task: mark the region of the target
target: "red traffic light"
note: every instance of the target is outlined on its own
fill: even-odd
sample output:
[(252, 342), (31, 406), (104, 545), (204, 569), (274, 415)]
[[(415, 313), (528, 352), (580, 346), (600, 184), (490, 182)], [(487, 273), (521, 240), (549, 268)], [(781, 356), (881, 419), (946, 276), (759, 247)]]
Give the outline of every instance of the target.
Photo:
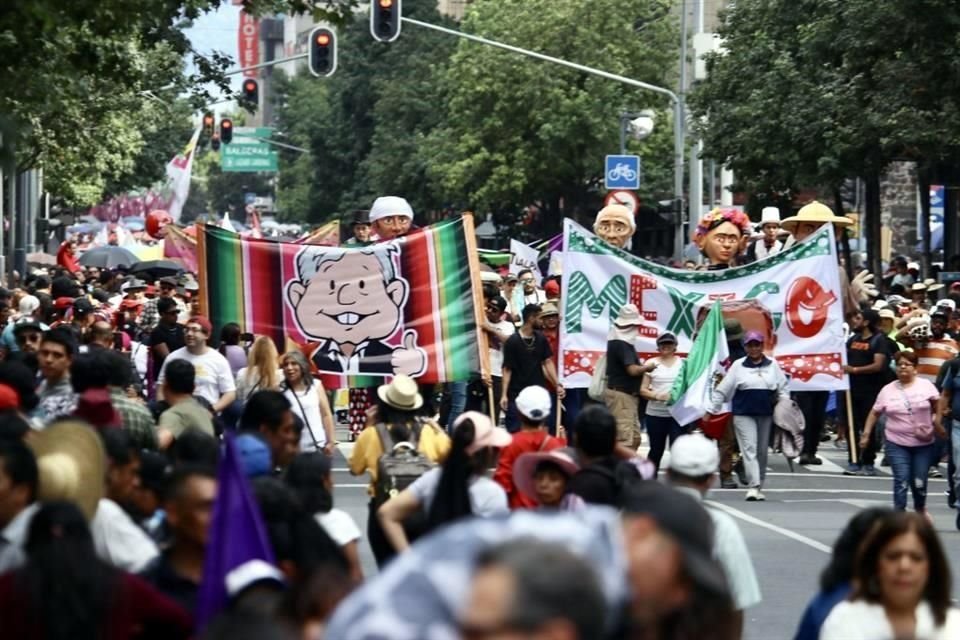
[(323, 46), (327, 46), (330, 42), (330, 38), (328, 34), (324, 33), (317, 34), (316, 40), (317, 44)]
[(384, 9), (390, 9), (393, 5), (393, 0), (378, 0), (380, 7)]
[(370, 32), (374, 39), (381, 42), (392, 42), (398, 38), (401, 30), (402, 22), (402, 0), (371, 0), (370, 7)]
[(315, 77), (328, 77), (335, 72), (337, 64), (337, 40), (335, 32), (325, 27), (317, 27), (312, 31), (310, 40), (311, 44), (308, 54), (309, 70)]
[(243, 90), (246, 92), (252, 92), (257, 89), (257, 85), (255, 81), (251, 80), (248, 80), (244, 82)]
[(228, 120), (224, 120), (221, 124), (222, 128), (230, 129), (232, 126), (232, 121)]

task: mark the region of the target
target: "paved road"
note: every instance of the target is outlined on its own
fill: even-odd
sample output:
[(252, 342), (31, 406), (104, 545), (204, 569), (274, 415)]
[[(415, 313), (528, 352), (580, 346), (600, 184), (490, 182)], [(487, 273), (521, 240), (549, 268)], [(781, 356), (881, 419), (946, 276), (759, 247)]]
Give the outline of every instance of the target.
[[(751, 550), (765, 600), (746, 614), (745, 636), (749, 640), (787, 640), (791, 637), (804, 607), (816, 589), (819, 574), (826, 562), (834, 539), (851, 516), (866, 506), (891, 505), (892, 480), (888, 468), (878, 467), (883, 475), (873, 478), (847, 477), (840, 474), (847, 454), (826, 442), (820, 456), (826, 460), (823, 466), (799, 467), (792, 474), (782, 456), (771, 455), (765, 493), (768, 501), (761, 503), (745, 503), (745, 490), (715, 490), (709, 497), (712, 502), (736, 518)], [(944, 496), (945, 480), (931, 478), (929, 506), (950, 558), (954, 576), (954, 594), (960, 594), (960, 536), (954, 525), (955, 512), (947, 507)], [(349, 512), (364, 532), (367, 518), (366, 480), (351, 476), (346, 470), (344, 455), (349, 453), (350, 445), (342, 445), (335, 464), (336, 505)], [(366, 575), (373, 575), (376, 570), (368, 545), (361, 545), (361, 555)]]

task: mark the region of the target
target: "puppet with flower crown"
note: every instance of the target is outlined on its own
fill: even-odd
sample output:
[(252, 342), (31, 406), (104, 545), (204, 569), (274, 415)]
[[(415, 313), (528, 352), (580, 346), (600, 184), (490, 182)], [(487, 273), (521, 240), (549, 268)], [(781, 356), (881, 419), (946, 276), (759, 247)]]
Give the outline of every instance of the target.
[(709, 212), (699, 221), (693, 236), (693, 240), (708, 261), (708, 269), (723, 269), (735, 265), (737, 257), (743, 250), (751, 234), (751, 224), (748, 216), (742, 211), (732, 208), (716, 208)]

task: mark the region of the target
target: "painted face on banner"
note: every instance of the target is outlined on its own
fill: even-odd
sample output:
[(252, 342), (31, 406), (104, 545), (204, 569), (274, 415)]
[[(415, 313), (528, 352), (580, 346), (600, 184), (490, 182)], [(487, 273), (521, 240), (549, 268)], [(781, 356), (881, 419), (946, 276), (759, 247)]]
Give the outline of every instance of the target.
[(405, 281), (385, 275), (380, 261), (373, 253), (347, 252), (338, 258), (321, 262), (316, 273), (308, 281), (294, 282), (289, 285), (289, 298), (295, 309), (295, 316), (303, 332), (314, 339), (323, 340), (331, 339), (338, 344), (359, 344), (372, 340), (383, 340), (392, 335), (399, 326), (401, 310), (407, 299), (407, 285)]

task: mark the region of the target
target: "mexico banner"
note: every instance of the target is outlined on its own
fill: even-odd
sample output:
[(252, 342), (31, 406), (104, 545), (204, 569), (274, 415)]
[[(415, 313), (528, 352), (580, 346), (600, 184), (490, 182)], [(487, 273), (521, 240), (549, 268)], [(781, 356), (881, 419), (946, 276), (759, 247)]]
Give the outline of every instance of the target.
[(827, 225), (803, 242), (780, 253), (747, 266), (717, 271), (675, 270), (640, 258), (611, 246), (570, 219), (565, 221), (564, 235), (562, 311), (559, 363), (560, 375), (565, 387), (588, 387), (596, 360), (605, 353), (608, 331), (623, 304), (635, 303), (644, 321), (637, 346), (642, 358), (656, 355), (655, 337), (669, 331), (677, 336), (679, 354), (688, 353), (696, 333), (715, 301), (720, 301), (724, 319), (737, 318), (744, 331), (760, 331), (765, 337), (765, 351), (779, 361), (795, 390), (838, 390), (848, 388), (842, 368), (847, 361), (843, 338), (843, 313), (836, 247), (832, 226)]
[(331, 247), (247, 238), (207, 225), (198, 235), (198, 256), (201, 303), (217, 333), (225, 323), (236, 322), (246, 331), (271, 337), (282, 352), (290, 341), (299, 345), (330, 388), (366, 386), (381, 383), (384, 377), (404, 373), (427, 383), (468, 380), (473, 372), (486, 372), (488, 355), (485, 333), (478, 331), (483, 304), (474, 298), (481, 293), (472, 217), (466, 216), (416, 230), (402, 238), (361, 248)]

